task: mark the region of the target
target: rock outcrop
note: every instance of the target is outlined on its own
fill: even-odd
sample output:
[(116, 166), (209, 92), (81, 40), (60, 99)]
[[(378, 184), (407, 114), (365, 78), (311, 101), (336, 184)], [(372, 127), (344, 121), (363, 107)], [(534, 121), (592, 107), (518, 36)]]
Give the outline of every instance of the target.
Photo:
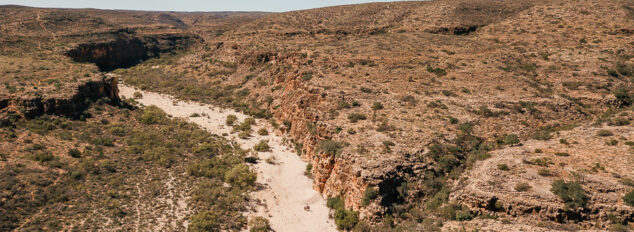
[[(101, 75), (90, 80), (77, 85), (76, 90), (73, 95), (55, 96), (6, 96), (0, 99), (0, 113), (11, 112), (16, 113), (25, 118), (34, 118), (45, 114), (54, 115), (61, 115), (71, 117), (79, 117), (85, 109), (89, 106), (91, 102), (99, 99), (106, 98), (112, 103), (120, 101), (118, 94), (117, 79), (113, 77)], [(4, 117), (8, 114), (2, 114)]]
[(185, 48), (197, 42), (201, 39), (193, 35), (179, 33), (150, 35), (138, 35), (132, 31), (122, 30), (116, 33), (116, 39), (108, 41), (83, 43), (68, 51), (67, 55), (77, 62), (88, 62), (96, 64), (101, 71), (111, 71), (120, 68), (128, 68), (150, 58), (158, 57), (161, 53), (166, 53)]

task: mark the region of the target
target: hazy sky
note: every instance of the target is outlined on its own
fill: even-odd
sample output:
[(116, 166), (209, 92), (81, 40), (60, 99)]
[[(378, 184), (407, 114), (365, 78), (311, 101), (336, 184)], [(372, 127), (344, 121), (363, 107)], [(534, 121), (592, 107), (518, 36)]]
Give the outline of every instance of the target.
[(352, 4), (370, 2), (387, 2), (390, 0), (168, 0), (68, 0), (0, 0), (0, 5), (11, 4), (39, 7), (74, 8), (124, 9), (139, 10), (162, 11), (262, 11), (277, 12), (313, 8), (336, 5)]

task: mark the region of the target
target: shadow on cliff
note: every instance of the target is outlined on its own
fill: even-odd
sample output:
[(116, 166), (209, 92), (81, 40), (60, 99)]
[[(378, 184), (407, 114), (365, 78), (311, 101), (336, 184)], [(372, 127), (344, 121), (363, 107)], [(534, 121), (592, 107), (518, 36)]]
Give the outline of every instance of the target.
[(140, 35), (131, 30), (123, 29), (113, 32), (114, 39), (106, 41), (93, 42), (83, 43), (78, 45), (74, 48), (69, 50), (66, 54), (76, 62), (89, 63), (94, 63), (103, 72), (107, 72), (122, 68), (128, 68), (136, 65), (148, 59), (158, 57), (162, 54), (184, 49), (203, 40), (198, 37), (190, 34), (176, 33), (149, 35)]

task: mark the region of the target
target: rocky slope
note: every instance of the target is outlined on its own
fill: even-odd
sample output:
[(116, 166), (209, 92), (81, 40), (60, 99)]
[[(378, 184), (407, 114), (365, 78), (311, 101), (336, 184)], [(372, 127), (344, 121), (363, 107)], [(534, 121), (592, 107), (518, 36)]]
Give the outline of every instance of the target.
[[(634, 19), (634, 3), (629, 0), (610, 2), (590, 0), (578, 1), (515, 1), (480, 0), (474, 1), (442, 0), (438, 1), (363, 4), (266, 15), (245, 19), (229, 30), (224, 23), (192, 23), (206, 19), (173, 14), (188, 26), (186, 32), (197, 34), (204, 40), (186, 50), (151, 59), (128, 69), (114, 70), (126, 82), (142, 89), (168, 93), (177, 97), (225, 106), (268, 120), (291, 137), (299, 155), (311, 162), (315, 188), (334, 202), (340, 198), (346, 207), (333, 206), (335, 219), (341, 229), (374, 230), (414, 230), (469, 227), (509, 230), (538, 227), (545, 230), (627, 228), (631, 221), (631, 207), (623, 198), (631, 190), (632, 138), (630, 132), (634, 65), (631, 26)], [(165, 33), (184, 30), (173, 19), (163, 25), (140, 23), (133, 25), (141, 34), (159, 28)], [(609, 140), (594, 134), (602, 126), (616, 136)], [(574, 198), (562, 193), (561, 188), (574, 190)]]

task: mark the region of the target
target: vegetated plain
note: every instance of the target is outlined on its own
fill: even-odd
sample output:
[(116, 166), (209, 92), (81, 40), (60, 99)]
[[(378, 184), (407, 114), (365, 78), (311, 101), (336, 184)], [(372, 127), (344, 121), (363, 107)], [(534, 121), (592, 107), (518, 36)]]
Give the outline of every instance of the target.
[[(155, 179), (169, 180), (169, 173), (191, 188), (223, 189), (215, 185), (226, 180), (216, 171), (213, 175), (176, 175), (172, 170), (187, 169), (181, 160), (208, 159), (241, 168), (242, 160), (222, 160), (224, 156), (179, 156), (194, 147), (175, 142), (171, 150), (134, 152), (125, 138), (118, 138), (105, 130), (125, 114), (132, 115), (119, 123), (134, 123), (134, 127), (171, 131), (169, 123), (147, 125), (138, 116), (153, 108), (138, 109), (92, 103), (86, 112), (72, 115), (71, 119), (49, 114), (64, 112), (14, 99), (68, 99), (83, 84), (103, 80), (103, 67), (90, 63), (111, 64), (97, 52), (139, 42), (140, 63), (111, 71), (127, 84), (185, 99), (229, 107), (269, 121), (277, 132), (286, 133), (298, 154), (311, 163), (306, 173), (315, 180), (315, 188), (328, 198), (333, 218), (341, 230), (378, 231), (477, 229), (493, 231), (602, 229), (631, 230), (634, 129), (632, 129), (634, 3), (631, 1), (430, 1), (430, 2), (373, 3), (273, 14), (154, 13), (2, 7), (0, 70), (5, 87), (3, 91), (3, 167), (19, 163), (28, 168), (19, 175), (54, 172), (68, 182), (53, 182), (60, 186), (87, 186), (97, 174), (81, 174), (79, 179), (63, 168), (87, 158), (72, 158), (70, 147), (88, 155), (95, 163), (101, 146), (105, 157), (123, 155), (120, 164), (139, 166), (126, 171), (164, 170), (151, 175), (163, 175)], [(213, 215), (216, 204), (196, 203), (200, 208), (181, 214), (191, 219), (190, 229), (245, 228), (245, 219), (227, 221), (227, 214)], [(15, 208), (4, 207), (8, 219), (3, 228), (64, 228), (38, 219), (39, 209), (66, 204), (45, 201), (20, 216)], [(78, 126), (78, 134), (90, 132), (84, 139), (74, 137), (69, 142), (53, 140), (54, 136), (33, 131), (32, 123), (50, 125), (54, 130), (65, 130), (52, 119)], [(127, 191), (118, 200), (123, 212), (100, 225), (128, 226), (131, 203), (139, 193)], [(231, 203), (226, 210), (237, 213), (248, 189), (231, 187), (231, 191), (221, 191)], [(143, 174), (117, 172), (99, 175), (118, 175), (136, 179), (128, 183), (145, 184)], [(70, 41), (85, 44), (86, 53), (67, 53), (76, 47)], [(29, 135), (49, 140), (44, 150)], [(94, 199), (78, 193), (76, 201), (89, 202)], [(49, 185), (25, 184), (29, 187), (50, 189)], [(222, 139), (211, 137), (221, 148)], [(94, 134), (84, 124), (94, 126)]]

